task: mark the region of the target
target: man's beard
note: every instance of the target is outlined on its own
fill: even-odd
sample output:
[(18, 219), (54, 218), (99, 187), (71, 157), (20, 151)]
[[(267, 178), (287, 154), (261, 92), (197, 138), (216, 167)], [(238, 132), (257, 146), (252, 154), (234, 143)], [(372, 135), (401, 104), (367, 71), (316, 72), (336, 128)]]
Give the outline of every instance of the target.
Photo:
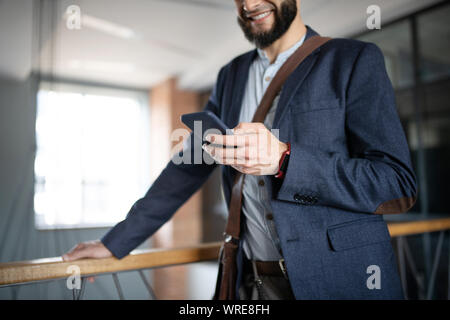
[(252, 27), (249, 22), (252, 21), (245, 17), (244, 9), (241, 6), (241, 16), (237, 18), (238, 23), (243, 31), (246, 38), (258, 48), (263, 49), (268, 47), (282, 36), (289, 28), (297, 14), (297, 7), (296, 0), (285, 0), (281, 5), (281, 12), (278, 12), (278, 8), (273, 11), (274, 17), (274, 23), (271, 29), (267, 31), (256, 33), (252, 33)]

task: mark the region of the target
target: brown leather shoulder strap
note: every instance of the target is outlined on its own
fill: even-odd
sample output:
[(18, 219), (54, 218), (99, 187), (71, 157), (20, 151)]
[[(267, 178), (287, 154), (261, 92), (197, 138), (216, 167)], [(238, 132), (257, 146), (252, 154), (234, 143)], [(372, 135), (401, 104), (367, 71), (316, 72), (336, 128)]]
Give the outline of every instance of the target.
[(252, 122), (263, 122), (275, 98), (278, 94), (282, 86), (291, 73), (315, 50), (327, 42), (332, 38), (316, 36), (312, 36), (289, 57), (276, 74), (266, 91), (261, 101), (259, 106), (254, 115)]

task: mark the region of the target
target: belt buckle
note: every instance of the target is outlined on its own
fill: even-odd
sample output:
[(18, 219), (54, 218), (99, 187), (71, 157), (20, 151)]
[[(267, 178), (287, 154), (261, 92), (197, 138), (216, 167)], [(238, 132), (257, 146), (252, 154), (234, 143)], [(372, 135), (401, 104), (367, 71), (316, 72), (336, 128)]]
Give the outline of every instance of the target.
[(287, 271), (284, 258), (283, 258), (278, 261), (279, 263), (280, 268), (283, 274), (286, 279), (288, 278), (287, 275)]

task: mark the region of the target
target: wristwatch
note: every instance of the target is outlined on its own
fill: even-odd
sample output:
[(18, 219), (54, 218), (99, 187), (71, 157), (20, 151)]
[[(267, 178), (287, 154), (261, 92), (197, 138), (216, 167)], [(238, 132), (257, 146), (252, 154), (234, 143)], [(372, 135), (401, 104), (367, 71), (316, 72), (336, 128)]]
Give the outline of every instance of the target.
[(275, 178), (279, 178), (280, 179), (284, 178), (287, 168), (291, 150), (291, 146), (290, 143), (287, 143), (287, 149), (282, 155), (279, 162), (279, 168), (277, 173), (275, 176)]

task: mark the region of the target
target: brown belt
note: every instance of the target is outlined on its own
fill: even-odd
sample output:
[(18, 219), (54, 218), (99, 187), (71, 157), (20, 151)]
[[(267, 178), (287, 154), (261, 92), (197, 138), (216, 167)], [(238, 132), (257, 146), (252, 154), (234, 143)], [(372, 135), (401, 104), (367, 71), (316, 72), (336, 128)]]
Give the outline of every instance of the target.
[[(285, 269), (284, 259), (277, 261), (254, 261), (257, 271), (258, 275), (267, 276), (272, 276), (283, 277), (287, 278), (286, 267)], [(244, 272), (249, 273), (253, 273), (252, 264), (251, 260), (244, 259)]]

